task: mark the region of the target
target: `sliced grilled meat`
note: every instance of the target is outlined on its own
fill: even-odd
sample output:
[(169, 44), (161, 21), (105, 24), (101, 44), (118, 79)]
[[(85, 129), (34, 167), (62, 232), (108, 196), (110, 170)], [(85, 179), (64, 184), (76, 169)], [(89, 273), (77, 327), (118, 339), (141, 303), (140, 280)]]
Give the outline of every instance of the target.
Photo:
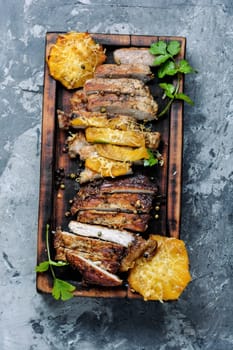
[(87, 97), (82, 88), (81, 90), (77, 90), (72, 96), (70, 99), (71, 109), (71, 111), (80, 110), (78, 111), (84, 110), (85, 112), (87, 105)]
[(156, 119), (156, 115), (158, 110), (158, 106), (157, 104), (151, 95), (147, 96), (138, 96), (132, 97), (129, 95), (124, 95), (110, 94), (105, 95), (99, 95), (93, 94), (88, 96), (88, 102), (87, 107), (89, 111), (96, 112), (102, 112), (122, 114), (132, 116), (139, 120), (151, 120)]
[(95, 149), (95, 147), (88, 142), (87, 141), (83, 131), (80, 131), (73, 135), (74, 136), (69, 136), (67, 139), (68, 149), (68, 153), (70, 157), (70, 158), (74, 158), (78, 155), (79, 155), (81, 160), (85, 160), (89, 157), (98, 155)]
[(142, 64), (150, 66), (153, 66), (153, 61), (154, 63), (155, 57), (149, 52), (148, 48), (123, 48), (115, 50), (113, 54), (114, 60), (118, 65), (125, 64)]
[(108, 241), (117, 243), (125, 247), (127, 247), (134, 242), (136, 236), (132, 233), (127, 231), (112, 229), (103, 226), (87, 224), (71, 220), (69, 224), (69, 229), (73, 232), (79, 235), (97, 238)]
[(69, 263), (75, 268), (79, 270), (82, 275), (84, 280), (88, 283), (102, 286), (111, 287), (118, 286), (122, 284), (122, 280), (117, 276), (105, 270), (92, 261), (83, 257), (69, 249), (66, 253), (66, 258)]
[(142, 237), (138, 236), (136, 241), (131, 245), (128, 248), (125, 255), (121, 261), (120, 270), (121, 272), (125, 272), (134, 267), (134, 266), (136, 259), (137, 259), (143, 255), (149, 260), (150, 259), (155, 255), (157, 247), (157, 243), (156, 241), (152, 239), (144, 240)]
[(87, 168), (83, 168), (85, 169), (81, 171), (79, 175), (79, 183), (81, 184), (85, 184), (89, 182), (93, 182), (94, 181), (102, 178), (101, 174), (91, 170), (92, 169)]
[(154, 196), (158, 191), (158, 186), (150, 181), (148, 177), (144, 175), (139, 174), (137, 175), (113, 179), (109, 180), (105, 179), (104, 181), (98, 181), (82, 186), (79, 191), (79, 197), (83, 199), (98, 194), (104, 194), (111, 193), (109, 194), (118, 193), (126, 193), (130, 194), (134, 193), (143, 194), (148, 194)]
[(142, 232), (146, 231), (150, 217), (150, 214), (140, 214), (110, 212), (93, 210), (88, 210), (86, 211), (79, 211), (77, 217), (77, 221), (90, 224), (107, 226), (107, 227), (121, 230), (124, 229), (138, 232)]
[(147, 82), (153, 78), (153, 75), (148, 65), (142, 64), (137, 64), (137, 61), (136, 64), (123, 64), (119, 65), (113, 64), (106, 64), (98, 66), (95, 71), (94, 76), (96, 78), (107, 78), (111, 79), (128, 78), (138, 79), (144, 81), (142, 82)]
[(124, 94), (128, 94), (132, 97), (137, 96), (150, 96), (150, 91), (148, 86), (147, 86), (141, 81), (137, 79), (130, 79), (126, 78), (114, 79), (95, 78), (93, 79), (87, 80), (84, 86), (84, 91), (87, 96), (91, 94), (98, 94), (102, 95), (107, 94), (118, 94), (116, 95)]
[(120, 262), (115, 259), (106, 259), (97, 254), (92, 254), (89, 252), (75, 250), (62, 247), (58, 247), (57, 249), (56, 247), (56, 254), (55, 259), (58, 261), (67, 261), (66, 253), (69, 251), (79, 255), (80, 256), (93, 262), (98, 266), (111, 273), (115, 273), (119, 270)]
[(78, 193), (74, 198), (71, 210), (72, 216), (76, 213), (81, 210), (94, 210), (98, 211), (99, 210), (104, 211), (134, 213), (147, 213), (151, 211), (152, 205), (153, 196), (143, 194), (133, 193), (129, 195), (128, 193), (101, 194), (97, 194), (92, 196), (90, 196), (84, 199)]
[(58, 229), (56, 232), (54, 242), (54, 247), (56, 250), (56, 260), (65, 260), (66, 254), (66, 249), (69, 249), (82, 256), (93, 261), (101, 266), (111, 273), (116, 273), (119, 267), (120, 261), (123, 255), (125, 248), (121, 245), (116, 243), (104, 241), (103, 240), (77, 235), (70, 233), (62, 231)]

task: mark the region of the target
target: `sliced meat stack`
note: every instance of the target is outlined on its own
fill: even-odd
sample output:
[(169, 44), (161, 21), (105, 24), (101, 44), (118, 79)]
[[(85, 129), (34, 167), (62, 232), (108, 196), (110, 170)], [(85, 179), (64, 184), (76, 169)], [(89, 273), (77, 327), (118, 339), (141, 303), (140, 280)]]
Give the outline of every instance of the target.
[(115, 287), (121, 285), (123, 281), (117, 274), (121, 272), (125, 272), (134, 266), (135, 260), (143, 254), (149, 258), (155, 254), (157, 246), (156, 240), (145, 240), (141, 237), (132, 233), (125, 231), (112, 230), (101, 226), (94, 226), (71, 221), (69, 227), (74, 233), (70, 233), (57, 229), (55, 234), (54, 245), (56, 253), (55, 259), (61, 261), (66, 261), (70, 263), (72, 267), (78, 270), (82, 275), (85, 283), (93, 284), (108, 287)]
[(150, 213), (154, 197), (158, 190), (156, 185), (152, 184), (146, 176), (140, 175), (130, 177), (126, 177), (121, 179), (105, 180), (102, 182), (96, 182), (81, 187), (74, 199), (71, 209), (72, 215), (77, 214), (77, 221), (85, 223), (107, 226), (108, 227), (120, 229), (127, 229), (132, 231), (141, 232), (146, 231), (150, 217)]

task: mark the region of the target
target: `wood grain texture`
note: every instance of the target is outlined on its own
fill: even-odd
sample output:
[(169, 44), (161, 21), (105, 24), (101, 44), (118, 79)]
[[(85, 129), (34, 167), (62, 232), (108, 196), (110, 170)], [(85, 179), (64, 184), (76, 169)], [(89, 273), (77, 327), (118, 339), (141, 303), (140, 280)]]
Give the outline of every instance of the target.
[[(67, 180), (65, 180), (66, 191), (56, 189), (54, 185), (54, 173), (56, 168), (64, 168), (67, 173), (76, 172), (79, 166), (77, 161), (70, 161), (69, 157), (62, 151), (67, 135), (58, 128), (56, 114), (57, 108), (68, 111), (70, 107), (70, 99), (72, 92), (66, 90), (62, 86), (49, 76), (47, 65), (45, 65), (43, 111), (41, 149), (40, 199), (39, 204), (38, 235), (38, 246), (37, 255), (39, 263), (47, 259), (47, 254), (45, 244), (46, 223), (51, 224), (51, 229), (55, 230), (58, 225), (67, 230), (69, 219), (64, 214), (69, 209), (68, 202), (74, 195), (76, 191), (73, 184)], [(171, 108), (170, 114), (158, 121), (155, 126), (162, 136), (162, 152), (164, 159), (164, 166), (156, 170), (146, 169), (149, 175), (153, 175), (160, 185), (160, 198), (156, 199), (160, 206), (159, 219), (152, 221), (149, 228), (150, 233), (154, 233), (179, 237), (180, 227), (180, 220), (182, 168), (183, 122), (183, 107), (181, 102), (174, 102)], [(117, 48), (130, 46), (147, 47), (152, 43), (160, 39), (167, 40), (179, 40), (182, 48), (180, 58), (184, 57), (185, 51), (185, 38), (180, 38), (151, 36), (91, 34), (94, 39), (105, 47), (108, 58), (107, 63), (112, 63), (112, 51)], [(86, 286), (82, 284), (80, 278), (75, 281), (76, 271), (69, 271), (68, 275), (60, 275), (61, 279), (66, 279), (77, 286), (75, 296), (122, 298), (126, 297), (130, 299), (141, 298), (137, 293), (132, 293), (128, 287), (124, 286), (117, 288), (103, 288), (95, 286)], [(51, 293), (52, 289), (52, 279), (50, 273), (37, 273), (37, 291)], [(55, 41), (59, 33), (48, 33), (46, 37), (46, 48), (45, 57), (47, 57), (51, 46)], [(183, 79), (180, 85), (180, 91), (183, 91)], [(156, 97), (156, 91), (151, 87)]]

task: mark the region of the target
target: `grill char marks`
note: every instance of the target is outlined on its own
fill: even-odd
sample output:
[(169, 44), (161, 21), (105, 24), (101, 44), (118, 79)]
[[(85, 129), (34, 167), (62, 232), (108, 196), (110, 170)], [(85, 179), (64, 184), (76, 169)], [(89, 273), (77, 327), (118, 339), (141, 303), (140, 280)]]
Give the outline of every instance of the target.
[(118, 193), (137, 193), (146, 194), (154, 196), (158, 191), (158, 186), (150, 181), (148, 177), (144, 175), (138, 174), (140, 175), (128, 176), (130, 177), (117, 178), (109, 180), (105, 179), (103, 182), (102, 180), (98, 182), (88, 184), (81, 187), (79, 191), (79, 196), (83, 199), (91, 195), (97, 194)]
[(112, 180), (96, 181), (91, 184), (82, 186), (74, 198), (71, 212), (73, 215), (77, 213), (77, 221), (87, 224), (107, 226), (111, 228), (123, 230), (124, 229), (138, 232), (142, 232), (146, 231), (150, 217), (150, 213), (154, 197), (157, 191), (157, 186), (151, 183), (147, 177), (142, 175), (138, 175), (131, 177), (126, 177), (121, 179), (117, 178)]
[(109, 272), (98, 266), (92, 261), (83, 257), (72, 251), (67, 251), (66, 256), (67, 260), (73, 267), (78, 269), (82, 275), (86, 283), (98, 285), (108, 287), (114, 287), (118, 286), (122, 284), (122, 280), (116, 275)]
[(102, 194), (98, 195), (90, 196), (83, 200), (79, 195), (75, 196), (71, 209), (72, 216), (79, 211), (85, 210), (108, 211), (114, 212), (137, 213), (147, 213), (151, 210), (152, 204), (152, 196), (144, 195), (145, 194), (132, 193), (129, 200), (129, 193), (114, 193), (112, 194)]

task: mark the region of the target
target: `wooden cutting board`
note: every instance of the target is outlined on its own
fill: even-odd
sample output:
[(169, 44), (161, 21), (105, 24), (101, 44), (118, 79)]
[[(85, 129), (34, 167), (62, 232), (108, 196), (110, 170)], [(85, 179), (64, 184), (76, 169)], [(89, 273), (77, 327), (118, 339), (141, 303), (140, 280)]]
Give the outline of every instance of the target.
[[(63, 151), (67, 133), (59, 129), (56, 114), (57, 109), (68, 111), (71, 92), (62, 87), (62, 85), (50, 77), (47, 65), (45, 62), (43, 104), (41, 151), (40, 189), (38, 227), (38, 239), (37, 260), (38, 264), (47, 259), (45, 236), (46, 224), (50, 224), (51, 231), (60, 226), (66, 230), (70, 218), (65, 217), (65, 213), (69, 208), (68, 202), (74, 195), (77, 190), (73, 181), (65, 178), (65, 190), (58, 190), (55, 185), (55, 171), (59, 168), (65, 168), (65, 174), (77, 171), (79, 166), (78, 161), (70, 160), (67, 154)], [(154, 123), (154, 128), (162, 134), (161, 150), (164, 160), (163, 167), (144, 169), (153, 180), (158, 182), (160, 195), (156, 200), (160, 207), (159, 218), (152, 220), (149, 226), (149, 232), (179, 238), (181, 213), (182, 158), (183, 136), (183, 102), (175, 101), (167, 115)], [(149, 47), (151, 43), (161, 40), (178, 40), (181, 45), (180, 58), (185, 58), (185, 45), (186, 41), (184, 37), (120, 35), (91, 34), (94, 39), (105, 47), (107, 57), (106, 63), (113, 63), (112, 53), (115, 49), (123, 47)], [(127, 285), (115, 288), (105, 288), (89, 286), (82, 286), (81, 277), (77, 272), (69, 269), (59, 269), (57, 276), (77, 286), (75, 296), (102, 297), (116, 297), (141, 298), (136, 294), (131, 292)], [(51, 294), (52, 286), (52, 276), (48, 273), (37, 273), (37, 291)], [(46, 33), (45, 58), (47, 57), (51, 46), (56, 40), (59, 33)], [(161, 103), (161, 94), (155, 80), (149, 85), (155, 98)], [(180, 92), (183, 92), (183, 79), (180, 85)], [(50, 237), (51, 251), (53, 255), (52, 237)]]

